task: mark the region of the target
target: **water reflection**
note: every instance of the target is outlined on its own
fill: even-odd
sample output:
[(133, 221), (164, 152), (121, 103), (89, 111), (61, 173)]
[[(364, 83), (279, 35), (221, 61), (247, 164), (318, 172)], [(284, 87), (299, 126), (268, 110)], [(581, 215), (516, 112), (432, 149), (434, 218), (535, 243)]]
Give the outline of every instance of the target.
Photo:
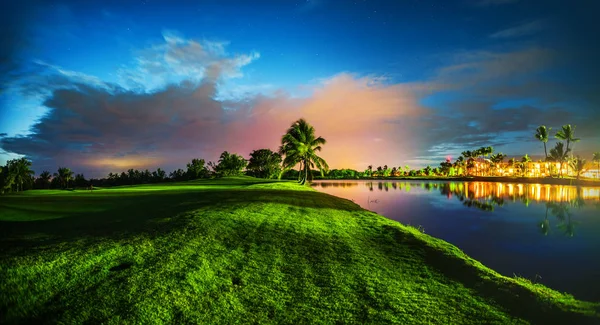
[[(438, 191), (442, 195), (450, 199), (455, 198), (462, 202), (463, 206), (470, 208), (474, 208), (484, 211), (493, 212), (496, 207), (502, 207), (508, 202), (519, 202), (526, 206), (533, 202), (545, 203), (546, 207), (544, 219), (538, 225), (540, 232), (546, 236), (551, 230), (553, 223), (564, 234), (570, 237), (575, 236), (575, 226), (579, 223), (573, 220), (574, 212), (572, 208), (579, 209), (586, 205), (586, 201), (591, 201), (596, 208), (600, 208), (600, 188), (590, 187), (581, 187), (558, 185), (499, 183), (487, 182), (380, 182), (366, 181), (368, 182), (322, 182), (314, 183), (313, 187), (330, 188), (343, 188), (365, 186), (372, 192), (376, 187), (378, 191), (388, 192), (389, 190), (410, 192), (412, 187), (420, 188), (428, 192)], [(378, 204), (378, 200), (368, 199), (368, 208), (372, 202)], [(549, 213), (556, 221), (551, 221), (548, 217)]]
[(379, 191), (402, 190), (409, 192), (412, 187), (420, 187), (428, 191), (438, 190), (444, 195), (449, 197), (456, 196), (463, 199), (478, 200), (507, 199), (514, 202), (518, 200), (527, 205), (530, 201), (543, 202), (567, 202), (591, 200), (600, 201), (600, 188), (596, 187), (581, 187), (560, 185), (500, 183), (486, 182), (448, 182), (444, 183), (436, 182), (369, 182), (316, 182), (311, 185), (315, 187), (328, 188), (366, 186), (371, 192), (376, 187)]

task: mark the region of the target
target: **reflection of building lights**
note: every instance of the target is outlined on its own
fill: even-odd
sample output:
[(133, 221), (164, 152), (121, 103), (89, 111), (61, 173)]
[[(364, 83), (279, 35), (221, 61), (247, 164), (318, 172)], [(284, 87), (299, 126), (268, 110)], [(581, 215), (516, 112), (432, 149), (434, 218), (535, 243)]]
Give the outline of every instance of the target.
[[(517, 197), (526, 198), (540, 202), (559, 201), (564, 202), (580, 196), (584, 199), (591, 200), (600, 201), (600, 187), (582, 187), (580, 193), (575, 186), (539, 184), (505, 184), (501, 183), (465, 182), (463, 187), (459, 193), (464, 191), (466, 197), (475, 198), (485, 198), (492, 199), (496, 197), (500, 198), (504, 196), (508, 196), (513, 197), (515, 185), (518, 189)], [(456, 188), (461, 187), (462, 183)]]

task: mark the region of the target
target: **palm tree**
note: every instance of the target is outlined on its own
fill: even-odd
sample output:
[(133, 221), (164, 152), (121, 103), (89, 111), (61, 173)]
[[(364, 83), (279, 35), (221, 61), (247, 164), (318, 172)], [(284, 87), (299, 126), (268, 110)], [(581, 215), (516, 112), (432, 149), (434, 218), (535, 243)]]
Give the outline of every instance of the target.
[(600, 174), (599, 176), (600, 170), (600, 152), (597, 152), (593, 154), (593, 156), (592, 161), (596, 162), (598, 164), (597, 173), (597, 177), (595, 178), (600, 178)]
[(586, 160), (584, 159), (582, 159), (578, 156), (577, 156), (570, 161), (570, 165), (573, 170), (575, 171), (576, 175), (576, 179), (579, 180), (580, 176), (580, 174), (584, 171), (585, 163), (586, 165)]
[(548, 142), (549, 136), (549, 132), (550, 132), (552, 128), (547, 128), (546, 126), (542, 125), (541, 124), (536, 130), (535, 138), (544, 144), (544, 148), (546, 160), (548, 159), (548, 156), (546, 144)]
[(502, 153), (497, 153), (496, 155), (492, 155), (490, 158), (490, 159), (494, 165), (494, 168), (498, 169), (497, 168), (503, 161), (507, 156)]
[(572, 126), (569, 124), (565, 125), (563, 125), (561, 130), (557, 131), (556, 135), (555, 133), (555, 138), (565, 141), (566, 141), (567, 145), (566, 146), (566, 151), (569, 152), (569, 146), (571, 142), (575, 143), (580, 141), (580, 139), (579, 138), (575, 138), (574, 135), (575, 126)]
[(282, 144), (279, 150), (280, 155), (285, 155), (283, 162), (283, 170), (286, 171), (292, 168), (298, 164), (300, 164), (303, 175), (300, 183), (303, 184), (313, 176), (310, 172), (312, 167), (317, 167), (320, 171), (322, 176), (324, 171), (328, 171), (329, 167), (325, 160), (315, 153), (322, 150), (322, 145), (326, 144), (326, 140), (321, 137), (316, 137), (314, 128), (303, 119), (299, 119), (290, 126), (286, 133), (282, 137)]
[(527, 153), (526, 155), (523, 156), (521, 160), (521, 164), (522, 168), (523, 176), (525, 176), (525, 174), (528, 168), (527, 168), (530, 161), (531, 163), (531, 160)]
[(8, 172), (14, 177), (14, 181), (17, 188), (16, 189), (17, 192), (23, 190), (23, 185), (26, 181), (30, 182), (31, 178), (34, 173), (30, 168), (32, 164), (31, 161), (25, 158), (21, 158), (19, 159), (14, 159), (7, 162)]
[(471, 166), (472, 168), (473, 162), (473, 158), (475, 157), (475, 153), (471, 151), (463, 151), (461, 154), (464, 158), (466, 161), (466, 173), (468, 177), (470, 175), (469, 170)]
[(562, 167), (563, 163), (567, 160), (570, 149), (565, 150), (563, 142), (557, 142), (554, 148), (553, 147), (550, 151), (549, 159), (551, 160), (559, 163), (559, 174), (562, 178)]
[(372, 165), (368, 165), (369, 178), (370, 177), (372, 176), (373, 167)]
[(71, 180), (73, 176), (73, 172), (68, 168), (64, 167), (59, 167), (57, 173), (53, 174), (55, 175), (53, 176), (58, 178), (63, 188), (67, 188), (70, 180)]
[(46, 171), (44, 171), (39, 175), (38, 179), (39, 181), (42, 185), (43, 186), (47, 188), (49, 187), (51, 176), (50, 172)]

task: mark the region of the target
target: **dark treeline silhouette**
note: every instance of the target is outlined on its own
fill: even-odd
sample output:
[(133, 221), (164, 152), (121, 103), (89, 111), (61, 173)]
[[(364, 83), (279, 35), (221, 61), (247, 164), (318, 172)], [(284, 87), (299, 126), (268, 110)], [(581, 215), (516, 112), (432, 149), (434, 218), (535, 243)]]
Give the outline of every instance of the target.
[(81, 173), (75, 174), (69, 167), (59, 167), (56, 172), (43, 171), (36, 178), (31, 168), (32, 162), (26, 158), (15, 159), (8, 161), (6, 166), (0, 166), (0, 194), (18, 192), (31, 189), (66, 189), (104, 187), (171, 182), (228, 176), (248, 175), (265, 178), (276, 178), (280, 170), (281, 156), (268, 149), (260, 149), (252, 152), (250, 160), (246, 161), (242, 156), (224, 151), (216, 163), (210, 162), (206, 163), (205, 159), (193, 159), (187, 164), (185, 169), (177, 169), (168, 173), (159, 167), (155, 171), (132, 169), (118, 173), (111, 172), (105, 178), (94, 178), (88, 179)]
[[(48, 171), (42, 171), (36, 179), (31, 168), (32, 162), (26, 158), (15, 159), (8, 161), (6, 166), (0, 166), (0, 194), (12, 192), (18, 192), (30, 189), (67, 189), (103, 187), (183, 181), (211, 178), (246, 175), (261, 178), (276, 178), (297, 179), (303, 184), (315, 177), (317, 172), (322, 176), (328, 171), (328, 166), (324, 159), (317, 155), (326, 141), (321, 137), (316, 137), (314, 128), (302, 118), (293, 123), (281, 139), (281, 145), (278, 153), (268, 149), (260, 149), (252, 151), (248, 160), (239, 155), (225, 151), (220, 156), (217, 162), (207, 162), (203, 159), (199, 158), (192, 159), (184, 169), (179, 168), (168, 173), (160, 168), (153, 171), (132, 169), (118, 173), (109, 173), (106, 177), (87, 179), (81, 173), (75, 174), (69, 167), (59, 167), (57, 171), (52, 174)], [(299, 170), (293, 170), (299, 165)], [(314, 166), (320, 170), (314, 171)]]

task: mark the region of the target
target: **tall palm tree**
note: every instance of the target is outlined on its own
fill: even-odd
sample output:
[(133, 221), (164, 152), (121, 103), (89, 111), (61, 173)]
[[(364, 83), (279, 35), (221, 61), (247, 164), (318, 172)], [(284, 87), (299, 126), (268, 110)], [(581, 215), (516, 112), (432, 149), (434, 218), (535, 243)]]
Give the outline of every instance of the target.
[(464, 158), (466, 162), (466, 175), (469, 176), (470, 176), (470, 169), (473, 165), (473, 161), (476, 156), (476, 152), (473, 152), (469, 150), (470, 151), (463, 151), (461, 154)]
[(7, 162), (8, 171), (14, 177), (14, 181), (16, 186), (16, 191), (22, 191), (24, 182), (30, 182), (31, 178), (34, 173), (30, 168), (32, 164), (31, 161), (25, 158), (21, 158), (19, 159), (14, 159)]
[(303, 119), (299, 119), (290, 126), (286, 133), (282, 137), (282, 144), (278, 152), (286, 157), (283, 161), (283, 170), (288, 170), (299, 164), (303, 173), (300, 183), (303, 184), (312, 177), (311, 168), (315, 167), (319, 169), (322, 176), (324, 171), (328, 171), (329, 167), (325, 160), (317, 155), (317, 152), (322, 150), (322, 145), (326, 144), (326, 140), (320, 136), (316, 138), (314, 128)]
[(563, 142), (557, 142), (554, 148), (553, 147), (550, 151), (549, 159), (551, 160), (559, 163), (559, 174), (562, 178), (562, 169), (563, 163), (567, 160), (570, 149), (565, 150)]
[(42, 185), (43, 186), (47, 188), (49, 187), (51, 176), (50, 172), (46, 171), (44, 171), (39, 175), (38, 179), (39, 181)]
[(555, 133), (555, 138), (565, 141), (566, 141), (566, 151), (569, 152), (569, 146), (571, 142), (575, 143), (580, 141), (580, 138), (575, 138), (574, 136), (575, 126), (572, 126), (569, 124), (565, 125), (563, 125), (561, 130), (557, 131), (556, 135)]
[(58, 178), (63, 188), (67, 188), (69, 183), (72, 179), (74, 173), (69, 168), (63, 167), (59, 167), (57, 173), (54, 173), (54, 177)]
[(521, 162), (521, 163), (523, 175), (524, 176), (528, 169), (528, 165), (531, 161), (530, 157), (526, 154), (522, 157)]
[(597, 152), (593, 154), (593, 156), (592, 161), (596, 162), (598, 164), (597, 169), (597, 177), (595, 178), (600, 178), (600, 174), (599, 176), (600, 170), (600, 152)]
[(586, 161), (585, 159), (582, 159), (578, 156), (577, 156), (570, 161), (571, 168), (575, 171), (577, 181), (580, 177), (580, 174), (584, 171), (585, 167)]
[(373, 167), (373, 165), (368, 165), (369, 177), (373, 176), (372, 175)]
[(544, 144), (544, 148), (546, 160), (548, 159), (548, 156), (546, 144), (548, 142), (549, 138), (549, 132), (550, 132), (552, 128), (550, 127), (548, 128), (544, 125), (540, 125), (536, 130), (535, 138)]

